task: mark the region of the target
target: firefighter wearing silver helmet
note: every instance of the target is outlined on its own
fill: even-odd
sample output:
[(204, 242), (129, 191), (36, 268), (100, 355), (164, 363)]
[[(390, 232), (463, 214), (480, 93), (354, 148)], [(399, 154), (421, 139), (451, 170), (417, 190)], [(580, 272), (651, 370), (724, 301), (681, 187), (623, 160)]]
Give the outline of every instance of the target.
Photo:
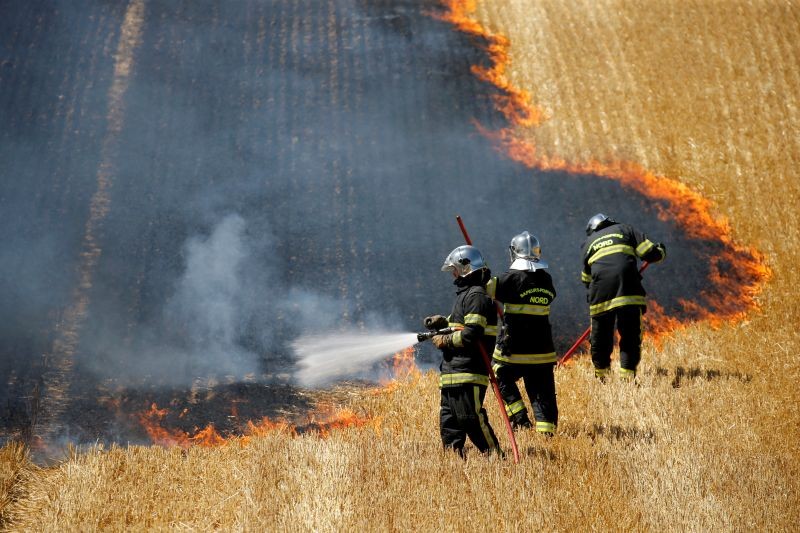
[(492, 301), (487, 295), (484, 287), (491, 274), (487, 264), (479, 250), (471, 246), (460, 246), (452, 251), (445, 260), (441, 270), (453, 273), (456, 296), (450, 316), (435, 315), (424, 318), (425, 327), (434, 330), (450, 327), (456, 329), (455, 333), (434, 336), (432, 342), (442, 353), (440, 384), (441, 395), (440, 406), (440, 433), (444, 447), (453, 449), (463, 455), (467, 436), (481, 452), (500, 452), (499, 443), (489, 423), (483, 403), (489, 382), (488, 373), (480, 352), (479, 343), (483, 343), (484, 349), (489, 350), (493, 347), (496, 334), (497, 315)]
[(582, 245), (583, 265), (581, 280), (588, 289), (589, 312), (591, 319), (591, 354), (596, 376), (602, 380), (608, 375), (611, 355), (613, 349), (615, 324), (619, 334), (620, 376), (624, 379), (634, 380), (641, 356), (642, 316), (646, 309), (645, 293), (637, 265), (638, 258), (652, 263), (662, 261), (666, 256), (665, 246), (660, 243), (654, 243), (643, 233), (629, 225), (619, 223), (601, 212), (588, 219), (586, 228), (587, 238)]
[(549, 321), (550, 305), (557, 295), (552, 280), (547, 270), (548, 264), (542, 260), (540, 243), (534, 235), (524, 231), (513, 238), (509, 246), (510, 264), (509, 270), (497, 277), (492, 278), (487, 286), (487, 294), (503, 304), (503, 322), (493, 354), (493, 365), (506, 410), (514, 429), (533, 427), (517, 383), (522, 378), (535, 418), (535, 427), (538, 432), (549, 436), (554, 434), (558, 420), (558, 412), (553, 369), (557, 360)]

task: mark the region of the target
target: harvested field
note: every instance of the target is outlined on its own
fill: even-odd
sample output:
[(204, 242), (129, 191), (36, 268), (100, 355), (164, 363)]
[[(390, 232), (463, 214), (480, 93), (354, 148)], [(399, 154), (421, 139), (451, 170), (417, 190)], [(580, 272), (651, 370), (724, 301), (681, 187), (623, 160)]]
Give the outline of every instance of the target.
[[(252, 2), (241, 13), (135, 1), (78, 17), (85, 31), (50, 71), (29, 60), (61, 24), (40, 15), (31, 33), (2, 32), (13, 57), (0, 57), (2, 109), (11, 114), (0, 147), (15, 163), (0, 164), (4, 177), (21, 170), (28, 180), (2, 190), (4, 210), (23, 200), (41, 209), (29, 236), (46, 248), (55, 229), (60, 245), (45, 257), (45, 268), (67, 263), (66, 273), (51, 276), (52, 299), (7, 315), (2, 347), (9, 376), (3, 417), (5, 436), (49, 439), (102, 440), (103, 446), (66, 452), (63, 459), (35, 467), (25, 449), (11, 442), (0, 450), (0, 527), (12, 530), (180, 529), (363, 530), (794, 530), (800, 521), (800, 412), (797, 316), (800, 106), (800, 5), (774, 2), (684, 3), (673, 2), (451, 1), (438, 16), (402, 2)], [(381, 387), (352, 384), (323, 392), (300, 390), (281, 376), (288, 359), (272, 342), (249, 338), (235, 368), (220, 369), (192, 359), (195, 381), (151, 386), (158, 372), (137, 373), (107, 343), (119, 333), (130, 348), (143, 338), (177, 339), (152, 328), (192, 249), (213, 250), (215, 232), (249, 243), (238, 219), (225, 217), (233, 207), (275, 242), (252, 250), (283, 256), (279, 276), (248, 278), (320, 289), (312, 303), (355, 324), (370, 324), (372, 287), (398, 293), (396, 322), (412, 330), (432, 306), (449, 304), (449, 288), (437, 271), (440, 258), (459, 241), (451, 216), (467, 205), (466, 222), (500, 264), (505, 240), (523, 223), (540, 228), (563, 305), (553, 319), (567, 343), (582, 326), (581, 293), (571, 263), (585, 217), (603, 209), (661, 236), (677, 254), (647, 272), (646, 284), (672, 328), (646, 340), (638, 385), (596, 382), (585, 356), (557, 372), (561, 419), (556, 439), (520, 433), (521, 463), (470, 454), (465, 462), (439, 450), (435, 373), (414, 373)], [(706, 200), (718, 232), (713, 239), (697, 239), (683, 221), (664, 217), (683, 206), (647, 195), (611, 171), (622, 167), (687, 186)], [(155, 401), (168, 406), (171, 435), (199, 430), (211, 421), (223, 434), (209, 446), (123, 446), (153, 438), (137, 417)], [(541, 116), (531, 121), (495, 109), (496, 97), (524, 90)], [(355, 421), (333, 426), (291, 419), (319, 404), (334, 404)], [(509, 38), (503, 79), (488, 80), (470, 65), (492, 68), (498, 35)], [(195, 206), (228, 178), (235, 184), (211, 210)], [(54, 149), (39, 158), (24, 134), (43, 134)], [(244, 432), (245, 422), (263, 414), (289, 421)], [(295, 249), (320, 251), (322, 269), (310, 269)], [(281, 178), (236, 181), (229, 175), (257, 175), (267, 165)], [(2, 18), (10, 29), (36, 11), (35, 5)], [(195, 35), (198, 27), (235, 36), (208, 43)], [(397, 269), (396, 250), (410, 258), (398, 279), (383, 274)], [(391, 108), (382, 97), (385, 77), (394, 80)], [(500, 130), (511, 132), (524, 157), (512, 152)], [(265, 376), (245, 374), (254, 353)], [(494, 398), (487, 399), (491, 422), (500, 430)], [(39, 79), (60, 81), (52, 96), (38, 83)], [(731, 253), (728, 270), (718, 270), (714, 258)], [(512, 217), (533, 205), (543, 210), (531, 218)], [(508, 206), (500, 200), (507, 189), (522, 190)], [(676, 295), (701, 303), (700, 311), (683, 306)], [(17, 363), (41, 352), (48, 356), (24, 367)], [(299, 308), (280, 309), (281, 321)], [(488, 201), (473, 192), (489, 188)], [(243, 56), (242, 70), (228, 67)]]

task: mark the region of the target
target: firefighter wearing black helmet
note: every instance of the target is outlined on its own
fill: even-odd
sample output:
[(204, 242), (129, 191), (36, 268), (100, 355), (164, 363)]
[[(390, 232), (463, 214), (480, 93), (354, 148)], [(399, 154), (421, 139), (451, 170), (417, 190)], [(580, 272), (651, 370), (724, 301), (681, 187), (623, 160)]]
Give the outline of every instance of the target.
[(634, 379), (641, 356), (642, 316), (646, 309), (645, 293), (637, 266), (637, 260), (641, 259), (652, 263), (662, 261), (666, 256), (664, 244), (651, 242), (646, 235), (629, 225), (616, 222), (600, 212), (589, 219), (586, 229), (587, 238), (582, 245), (583, 265), (581, 279), (588, 289), (589, 312), (591, 319), (591, 354), (596, 376), (604, 380), (609, 372), (615, 324), (619, 334), (620, 376), (626, 379)]
[(552, 280), (547, 270), (548, 264), (541, 260), (541, 247), (537, 238), (526, 231), (514, 237), (509, 245), (510, 263), (509, 270), (498, 277), (492, 278), (487, 287), (488, 294), (503, 305), (503, 319), (493, 356), (493, 366), (509, 419), (514, 429), (533, 427), (516, 381), (522, 379), (535, 416), (535, 427), (537, 432), (547, 435), (553, 435), (556, 429), (558, 417), (553, 369), (557, 360), (549, 321), (550, 305), (557, 295)]
[(467, 436), (481, 452), (500, 452), (499, 443), (489, 423), (483, 403), (489, 382), (488, 371), (480, 352), (479, 343), (483, 343), (485, 350), (493, 348), (496, 336), (497, 320), (496, 310), (484, 287), (491, 274), (479, 250), (471, 246), (460, 246), (452, 251), (445, 260), (441, 270), (451, 272), (455, 279), (456, 297), (451, 313), (447, 318), (440, 315), (425, 317), (424, 324), (428, 329), (437, 330), (449, 327), (456, 329), (455, 333), (434, 336), (431, 341), (442, 353), (440, 384), (441, 393), (440, 410), (440, 432), (444, 448), (452, 448), (462, 455)]

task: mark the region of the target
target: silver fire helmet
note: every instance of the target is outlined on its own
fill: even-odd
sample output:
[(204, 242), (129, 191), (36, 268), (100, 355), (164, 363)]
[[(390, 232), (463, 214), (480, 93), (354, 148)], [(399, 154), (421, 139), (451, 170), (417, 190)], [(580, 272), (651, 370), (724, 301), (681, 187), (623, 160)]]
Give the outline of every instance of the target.
[(586, 230), (587, 236), (599, 229), (600, 229), (612, 221), (608, 216), (602, 213), (598, 213), (591, 217), (587, 223)]
[(537, 238), (526, 231), (524, 231), (512, 238), (509, 248), (509, 252), (511, 263), (511, 269), (515, 270), (534, 271), (548, 268), (547, 263), (541, 260), (541, 247)]
[(458, 277), (464, 277), (475, 271), (488, 267), (481, 253), (476, 247), (465, 245), (456, 248), (447, 256), (441, 268), (442, 271), (448, 271), (453, 273)]

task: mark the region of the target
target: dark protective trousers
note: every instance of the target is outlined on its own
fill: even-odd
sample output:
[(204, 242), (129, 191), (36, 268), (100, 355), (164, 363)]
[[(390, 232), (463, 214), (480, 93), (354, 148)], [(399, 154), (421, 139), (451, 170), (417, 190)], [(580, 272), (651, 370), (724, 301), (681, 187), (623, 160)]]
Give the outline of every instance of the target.
[(494, 362), (494, 368), (499, 388), (505, 404), (507, 413), (513, 426), (530, 426), (530, 422), (527, 416), (527, 409), (524, 405), (517, 381), (522, 379), (535, 416), (537, 430), (550, 433), (554, 431), (558, 421), (558, 412), (553, 369), (556, 363), (534, 364), (511, 364)]
[(442, 441), (445, 448), (453, 448), (462, 455), (467, 435), (480, 452), (499, 451), (499, 443), (489, 423), (483, 404), (486, 392), (486, 386), (472, 384), (466, 384), (452, 387), (441, 388), (440, 430)]
[(620, 368), (635, 372), (641, 357), (642, 325), (642, 308), (638, 306), (622, 306), (599, 315), (593, 316), (591, 320), (591, 333), (590, 337), (592, 361), (596, 369), (606, 369), (610, 367), (611, 354), (613, 349), (615, 324), (620, 337), (619, 343), (620, 355)]

